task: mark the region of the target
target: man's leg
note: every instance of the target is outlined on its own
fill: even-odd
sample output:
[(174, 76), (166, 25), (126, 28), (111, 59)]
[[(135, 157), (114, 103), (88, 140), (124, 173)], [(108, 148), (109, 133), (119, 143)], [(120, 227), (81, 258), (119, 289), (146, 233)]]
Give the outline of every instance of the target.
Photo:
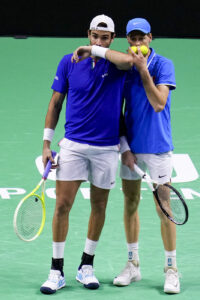
[(167, 218), (161, 210), (155, 198), (154, 200), (156, 205), (156, 209), (161, 221), (161, 234), (165, 251), (165, 266), (164, 271), (165, 269), (166, 277), (164, 287), (164, 291), (167, 293), (179, 293), (180, 291), (180, 286), (178, 273), (177, 269), (176, 258), (176, 225)]
[(78, 272), (76, 278), (79, 282), (83, 283), (84, 287), (91, 289), (97, 289), (99, 286), (99, 282), (95, 276), (93, 272), (93, 262), (95, 250), (97, 245), (104, 225), (105, 219), (105, 213), (108, 199), (109, 191), (108, 189), (102, 189), (95, 186), (91, 184), (90, 195), (91, 208), (91, 212), (88, 225), (88, 232), (84, 250), (82, 257), (81, 263), (78, 269)]
[(137, 209), (140, 201), (140, 196), (141, 180), (128, 180), (122, 179), (122, 187), (124, 195), (124, 223), (127, 243), (128, 253), (128, 262), (125, 267), (119, 275), (114, 279), (113, 283), (114, 285), (123, 286), (129, 285), (131, 282), (140, 280), (141, 278), (140, 270), (139, 265), (138, 244), (139, 232), (139, 218)]
[(69, 213), (72, 207), (76, 194), (81, 183), (81, 181), (56, 181), (56, 203), (53, 220), (52, 226), (53, 236), (53, 253), (51, 269), (48, 280), (41, 286), (40, 291), (43, 293), (50, 294), (55, 293), (59, 289), (65, 286), (65, 282), (63, 270), (64, 260), (64, 252), (65, 242), (68, 231)]

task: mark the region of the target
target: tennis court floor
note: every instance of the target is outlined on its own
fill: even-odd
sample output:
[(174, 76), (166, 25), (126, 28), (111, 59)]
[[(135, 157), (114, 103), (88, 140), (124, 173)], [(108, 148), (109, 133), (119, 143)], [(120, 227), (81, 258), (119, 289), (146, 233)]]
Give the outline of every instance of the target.
[[(199, 82), (200, 72), (200, 39), (154, 39), (152, 44), (156, 52), (173, 60), (176, 72), (177, 90), (172, 93), (172, 123), (174, 147), (174, 168), (173, 180), (178, 182), (189, 208), (189, 220), (186, 225), (177, 227), (177, 260), (179, 271), (182, 275), (181, 282), (181, 294), (172, 296), (164, 294), (163, 289), (164, 278), (163, 274), (164, 258), (164, 251), (160, 235), (160, 227), (159, 220), (156, 214), (152, 196), (143, 182), (142, 198), (139, 209), (141, 226), (139, 245), (142, 280), (122, 289), (112, 285), (112, 280), (124, 266), (127, 259), (127, 255), (123, 224), (123, 200), (120, 180), (118, 176), (116, 188), (111, 191), (108, 205), (106, 221), (96, 253), (95, 260), (95, 273), (101, 284), (99, 290), (86, 290), (75, 279), (76, 273), (84, 246), (87, 230), (87, 223), (90, 211), (88, 195), (89, 191), (89, 183), (84, 183), (78, 193), (74, 206), (71, 211), (69, 232), (65, 249), (65, 264), (64, 269), (67, 283), (67, 287), (50, 296), (41, 294), (39, 290), (41, 284), (46, 280), (49, 271), (52, 252), (51, 229), (51, 223), (55, 202), (55, 180), (48, 180), (46, 187), (47, 218), (44, 230), (40, 237), (32, 243), (25, 243), (18, 239), (14, 233), (12, 223), (14, 211), (19, 201), (25, 193), (31, 191), (40, 179), (42, 140), (44, 120), (52, 91), (50, 89), (58, 63), (64, 55), (73, 51), (77, 46), (87, 44), (87, 39), (41, 38), (15, 39), (11, 38), (0, 38), (0, 46), (1, 50), (0, 63), (1, 68), (0, 77), (1, 86), (0, 125), (1, 130), (0, 147), (0, 209), (1, 213), (0, 224), (1, 235), (0, 250), (0, 299), (11, 300), (38, 300), (46, 298), (79, 300), (102, 299), (116, 300), (127, 299), (147, 300), (152, 299), (159, 300), (165, 297), (172, 297), (183, 300), (200, 299), (200, 239), (199, 235), (200, 225), (200, 186), (199, 182), (200, 164), (200, 86)], [(59, 151), (57, 143), (63, 136), (64, 112), (63, 108), (52, 147), (55, 151)], [(126, 52), (127, 44), (125, 39), (116, 39), (111, 48)]]

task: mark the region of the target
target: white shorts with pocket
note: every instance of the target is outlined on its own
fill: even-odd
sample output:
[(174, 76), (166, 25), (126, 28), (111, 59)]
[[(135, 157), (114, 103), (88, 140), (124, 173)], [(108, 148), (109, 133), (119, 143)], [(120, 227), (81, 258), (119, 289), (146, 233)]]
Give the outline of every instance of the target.
[(80, 143), (72, 141), (68, 139), (64, 138), (59, 144), (60, 148), (60, 152), (58, 158), (58, 166), (56, 173), (56, 179), (60, 181), (74, 181), (78, 180), (85, 181), (89, 181), (95, 186), (104, 189), (110, 189), (115, 186), (116, 174), (118, 166), (119, 158), (119, 145), (109, 146), (94, 146)]
[[(149, 172), (150, 177), (157, 182), (161, 184), (163, 184), (171, 181), (172, 171), (172, 151), (164, 153), (158, 154), (135, 154), (137, 158), (137, 164), (145, 173), (147, 169)], [(129, 168), (121, 163), (120, 172), (120, 177), (123, 179), (132, 180), (136, 180), (140, 179), (140, 177), (135, 171), (131, 171), (130, 168)]]

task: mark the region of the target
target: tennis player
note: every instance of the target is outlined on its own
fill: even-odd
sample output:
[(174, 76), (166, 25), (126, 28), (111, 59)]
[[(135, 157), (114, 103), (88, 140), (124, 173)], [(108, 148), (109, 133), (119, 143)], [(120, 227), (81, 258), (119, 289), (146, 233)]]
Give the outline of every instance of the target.
[[(87, 237), (81, 262), (77, 274), (76, 279), (88, 289), (97, 289), (100, 281), (94, 276), (93, 263), (94, 255), (105, 220), (105, 213), (109, 192), (115, 185), (115, 178), (118, 164), (119, 144), (119, 131), (123, 89), (126, 74), (109, 61), (94, 55), (79, 63), (72, 61), (72, 54), (64, 56), (58, 65), (57, 72), (52, 87), (53, 91), (45, 121), (43, 155), (43, 162), (45, 166), (49, 158), (54, 163), (51, 153), (50, 146), (59, 117), (65, 97), (67, 95), (66, 111), (65, 135), (61, 142), (56, 177), (56, 203), (53, 221), (53, 254), (51, 268), (49, 276), (40, 289), (41, 293), (52, 294), (66, 285), (63, 268), (64, 262), (64, 252), (65, 242), (68, 231), (69, 214), (81, 182), (90, 180), (90, 192), (91, 212), (89, 220)], [(91, 45), (97, 45), (105, 52), (115, 37), (114, 21), (109, 17), (104, 15), (99, 15), (92, 20), (88, 31), (88, 37)]]
[[(140, 199), (141, 180), (134, 170), (135, 161), (144, 171), (149, 170), (151, 178), (161, 184), (170, 182), (172, 173), (172, 152), (173, 148), (171, 130), (171, 119), (170, 115), (171, 97), (171, 91), (176, 88), (174, 69), (173, 62), (164, 57), (159, 55), (149, 46), (152, 40), (151, 26), (147, 20), (142, 18), (136, 18), (129, 21), (126, 28), (127, 39), (130, 46), (136, 46), (138, 49), (138, 54), (133, 53), (129, 54), (122, 53), (112, 50), (106, 50), (104, 57), (116, 65), (120, 69), (130, 69), (127, 76), (125, 88), (125, 96), (126, 100), (125, 113), (125, 119), (128, 144), (125, 136), (121, 137), (122, 153), (121, 175), (124, 198), (124, 220), (127, 243), (128, 255), (128, 261), (125, 267), (119, 275), (113, 281), (114, 285), (122, 286), (126, 286), (133, 282), (141, 279), (138, 250), (139, 246), (138, 240), (139, 236), (139, 219), (137, 210)], [(180, 285), (176, 259), (176, 226), (163, 214), (155, 201), (157, 211), (161, 221), (161, 234), (165, 251), (165, 264), (164, 268), (165, 274), (164, 292), (169, 293), (180, 293)], [(98, 46), (80, 47), (75, 52), (76, 57), (81, 51), (85, 53), (98, 53)], [(148, 47), (148, 54), (144, 57), (139, 48), (142, 44)]]

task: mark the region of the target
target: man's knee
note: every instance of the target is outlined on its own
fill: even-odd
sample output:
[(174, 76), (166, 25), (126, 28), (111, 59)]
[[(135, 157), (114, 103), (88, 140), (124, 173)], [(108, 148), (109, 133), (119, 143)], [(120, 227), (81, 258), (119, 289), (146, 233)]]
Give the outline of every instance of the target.
[(55, 213), (58, 215), (68, 214), (70, 211), (72, 207), (73, 203), (74, 202), (65, 195), (61, 196), (61, 194), (56, 200), (56, 204)]
[(163, 212), (158, 204), (156, 204), (156, 210), (159, 217), (162, 223), (167, 226), (169, 223), (170, 222), (171, 222)]

